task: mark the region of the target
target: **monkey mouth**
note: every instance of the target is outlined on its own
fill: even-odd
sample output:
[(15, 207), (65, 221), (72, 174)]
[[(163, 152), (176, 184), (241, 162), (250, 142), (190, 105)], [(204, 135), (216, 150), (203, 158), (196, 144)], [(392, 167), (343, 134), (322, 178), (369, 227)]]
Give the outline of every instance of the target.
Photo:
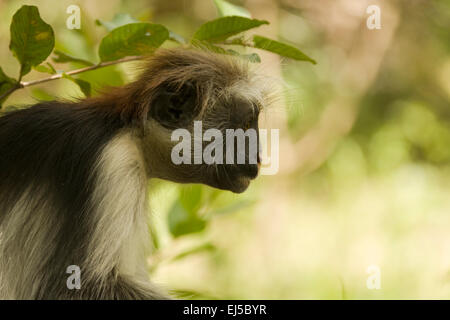
[(252, 164), (232, 165), (221, 164), (216, 166), (211, 166), (213, 179), (203, 180), (203, 184), (204, 183), (218, 189), (230, 191), (234, 193), (241, 193), (245, 191), (249, 186), (252, 180), (254, 180), (258, 175), (260, 167), (256, 164)]
[(246, 165), (243, 167), (238, 169), (238, 171), (228, 172), (227, 179), (221, 179), (220, 182), (221, 186), (218, 188), (231, 191), (234, 193), (241, 193), (245, 191), (249, 186), (252, 180), (253, 180), (258, 176), (259, 170), (259, 166), (255, 164), (256, 165)]
[(245, 191), (249, 186), (251, 181), (251, 178), (243, 176), (238, 176), (240, 177), (234, 177), (232, 181), (220, 181), (217, 185), (213, 186), (219, 189), (230, 191), (234, 193), (241, 193)]

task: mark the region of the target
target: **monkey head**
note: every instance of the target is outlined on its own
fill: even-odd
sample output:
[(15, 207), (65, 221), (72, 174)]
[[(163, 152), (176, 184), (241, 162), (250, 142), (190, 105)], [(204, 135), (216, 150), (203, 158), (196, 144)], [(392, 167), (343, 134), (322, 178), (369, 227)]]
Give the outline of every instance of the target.
[[(265, 103), (267, 93), (262, 88), (258, 79), (249, 68), (248, 64), (240, 59), (218, 54), (190, 49), (161, 50), (150, 58), (138, 80), (131, 84), (133, 103), (127, 104), (134, 106), (129, 110), (123, 110), (124, 114), (137, 119), (142, 127), (139, 135), (149, 177), (150, 176), (182, 183), (201, 183), (217, 188), (239, 193), (246, 190), (251, 180), (258, 175), (260, 163), (259, 149), (258, 116)], [(174, 160), (174, 156), (181, 157), (184, 161)]]

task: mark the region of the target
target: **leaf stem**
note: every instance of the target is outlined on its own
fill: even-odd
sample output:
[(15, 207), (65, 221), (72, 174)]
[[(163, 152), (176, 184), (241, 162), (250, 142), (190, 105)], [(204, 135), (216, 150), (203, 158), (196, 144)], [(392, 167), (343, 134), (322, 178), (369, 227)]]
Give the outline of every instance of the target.
[[(65, 72), (66, 75), (73, 75), (82, 73), (113, 65), (125, 62), (134, 61), (139, 60), (143, 58), (143, 56), (131, 56), (123, 58), (117, 60), (102, 62), (95, 65), (82, 68)], [(0, 96), (0, 101), (7, 97), (15, 91), (19, 89), (39, 84), (59, 79), (63, 78), (63, 73), (59, 73), (49, 77), (25, 82), (23, 81), (17, 82), (16, 85)]]

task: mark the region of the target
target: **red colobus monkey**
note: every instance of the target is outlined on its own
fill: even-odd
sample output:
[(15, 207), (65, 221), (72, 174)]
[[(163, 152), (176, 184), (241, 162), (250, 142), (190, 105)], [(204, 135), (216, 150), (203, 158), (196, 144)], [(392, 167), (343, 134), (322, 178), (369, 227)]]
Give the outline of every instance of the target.
[[(265, 102), (265, 92), (256, 84), (255, 77), (244, 62), (220, 55), (189, 49), (161, 50), (149, 58), (143, 73), (136, 81), (101, 96), (74, 102), (42, 102), (25, 109), (8, 113), (0, 118), (0, 298), (7, 299), (163, 299), (169, 297), (157, 289), (148, 281), (145, 258), (149, 241), (147, 231), (147, 180), (154, 177), (182, 183), (202, 183), (210, 186), (241, 193), (258, 173), (258, 164), (187, 164), (175, 165), (171, 160), (171, 150), (175, 143), (171, 139), (172, 129), (183, 128), (192, 131), (194, 120), (202, 120), (203, 129), (252, 128), (258, 131), (258, 115)], [(70, 290), (67, 286), (67, 269), (71, 264), (81, 268), (81, 286), (79, 290)]]

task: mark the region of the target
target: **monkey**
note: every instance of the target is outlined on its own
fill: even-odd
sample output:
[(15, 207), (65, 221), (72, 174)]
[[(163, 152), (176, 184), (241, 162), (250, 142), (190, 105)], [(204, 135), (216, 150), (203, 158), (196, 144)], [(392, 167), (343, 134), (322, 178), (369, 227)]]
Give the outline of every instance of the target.
[[(197, 183), (237, 193), (242, 193), (257, 176), (261, 161), (258, 153), (256, 163), (234, 164), (219, 162), (212, 164), (183, 163), (176, 166), (171, 160), (171, 150), (176, 142), (171, 140), (171, 133), (180, 127), (192, 132), (193, 121), (202, 121), (204, 129), (216, 128), (222, 132), (227, 128), (258, 130), (258, 117), (266, 102), (268, 93), (260, 84), (260, 77), (241, 59), (192, 48), (158, 49), (147, 58), (142, 71), (135, 81), (106, 91), (96, 96), (72, 101), (38, 102), (31, 106), (7, 113), (0, 117), (0, 299), (172, 299), (168, 293), (152, 284), (148, 276), (145, 258), (149, 250), (149, 240), (147, 214), (147, 188), (149, 179), (156, 178), (182, 183)], [(79, 266), (81, 273), (81, 288), (69, 289), (67, 285), (67, 268), (72, 265)]]

